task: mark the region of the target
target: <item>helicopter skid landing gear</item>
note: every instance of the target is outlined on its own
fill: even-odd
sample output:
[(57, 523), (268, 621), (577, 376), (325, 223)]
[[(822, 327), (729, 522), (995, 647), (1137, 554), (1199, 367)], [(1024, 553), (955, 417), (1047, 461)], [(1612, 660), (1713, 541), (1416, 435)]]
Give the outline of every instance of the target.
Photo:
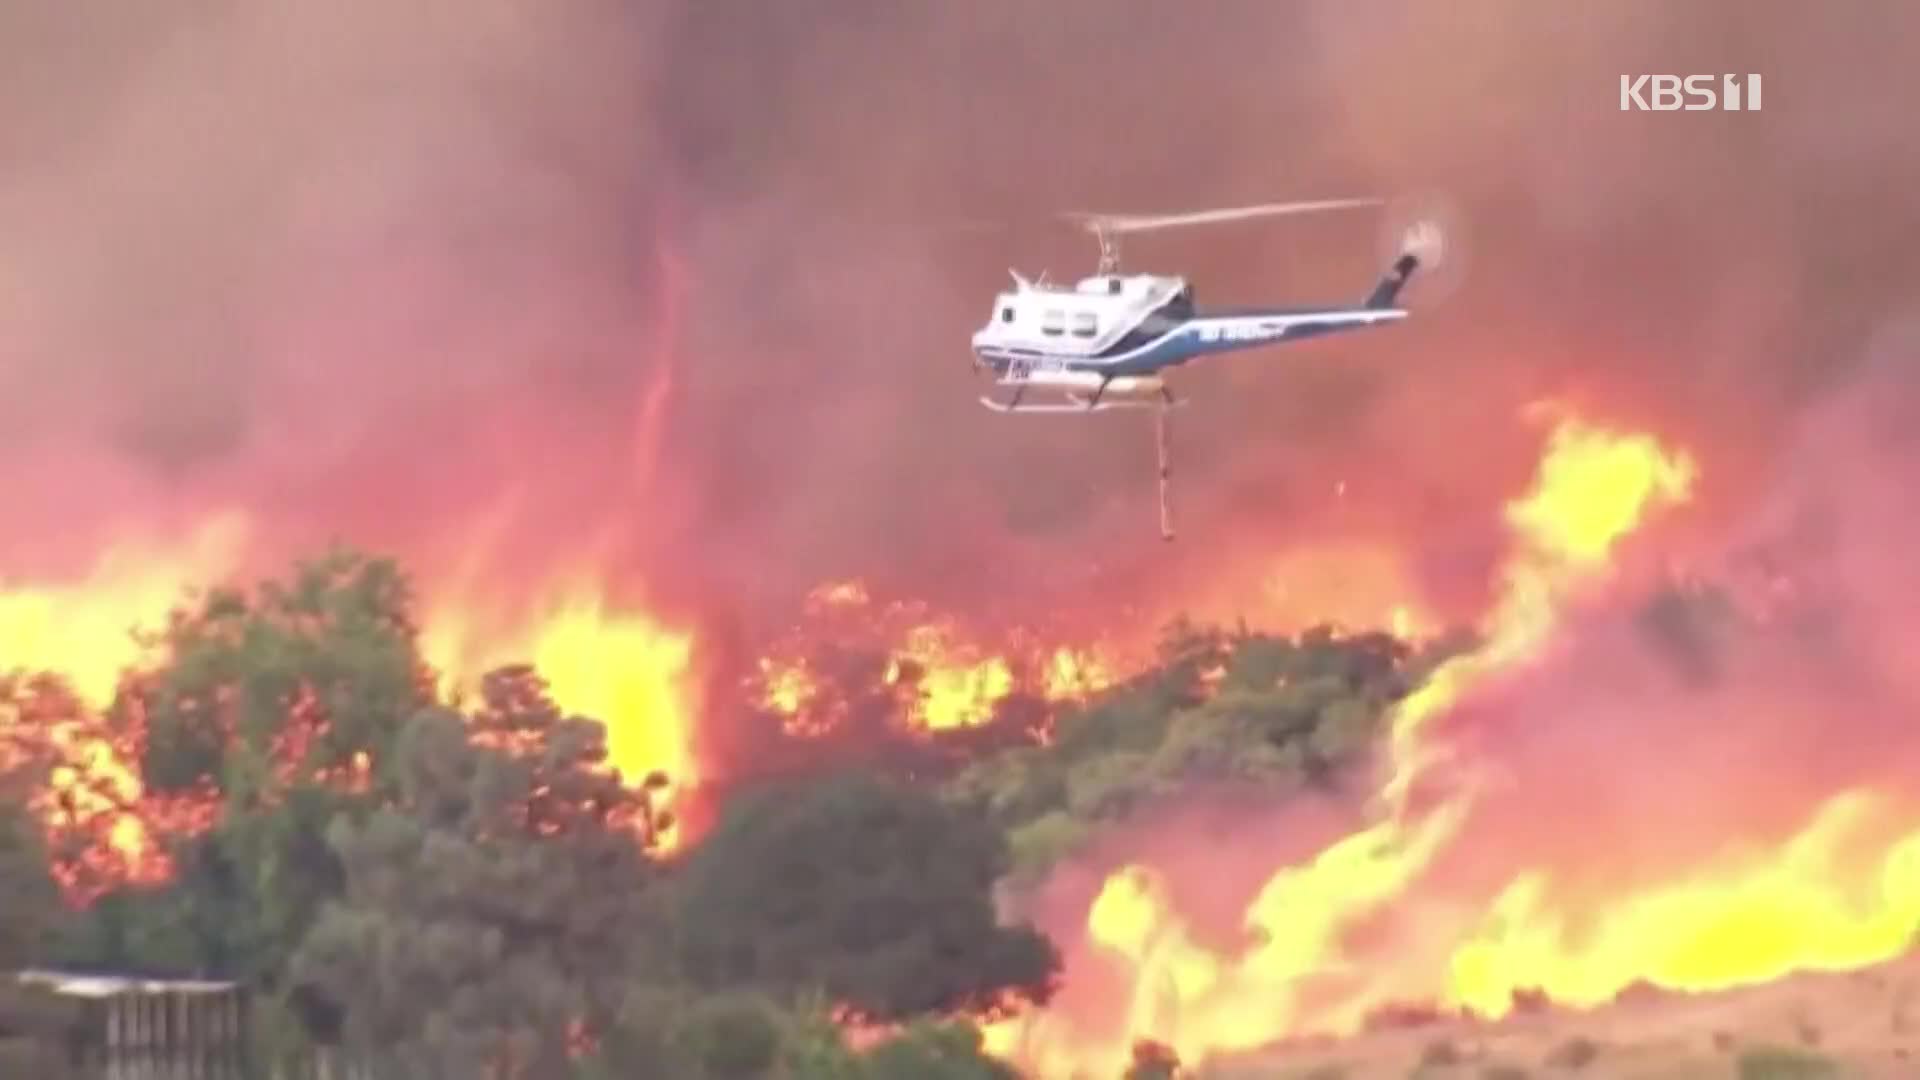
[(1166, 410), (1186, 405), (1185, 399), (1170, 398), (1164, 401), (1155, 401), (1134, 399), (1100, 400), (1067, 393), (1065, 401), (1022, 403), (1022, 394), (1018, 390), (1010, 399), (1003, 401), (984, 395), (979, 400), (984, 407), (996, 412), (1011, 414), (1086, 414), (1124, 409), (1143, 409)]

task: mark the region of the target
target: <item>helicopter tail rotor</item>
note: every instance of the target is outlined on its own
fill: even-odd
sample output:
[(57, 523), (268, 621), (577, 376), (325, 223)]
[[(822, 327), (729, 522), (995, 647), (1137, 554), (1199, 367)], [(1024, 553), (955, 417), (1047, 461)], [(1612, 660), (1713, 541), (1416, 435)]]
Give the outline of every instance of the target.
[[(1430, 307), (1452, 293), (1464, 278), (1468, 261), (1461, 212), (1453, 200), (1437, 193), (1427, 192), (1397, 199), (1387, 211), (1381, 236), (1381, 250), (1396, 268), (1411, 257), (1423, 281), (1416, 291), (1421, 298), (1419, 306)], [(1387, 279), (1383, 278), (1375, 293), (1387, 286)]]

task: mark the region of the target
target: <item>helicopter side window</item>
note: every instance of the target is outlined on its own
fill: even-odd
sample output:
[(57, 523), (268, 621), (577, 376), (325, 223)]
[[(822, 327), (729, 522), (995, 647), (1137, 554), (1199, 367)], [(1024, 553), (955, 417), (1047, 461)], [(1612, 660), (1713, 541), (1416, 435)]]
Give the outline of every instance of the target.
[(1005, 306), (1000, 309), (1000, 320), (1004, 323), (1010, 323), (1014, 321), (1015, 313), (1013, 306)]
[(1063, 311), (1057, 308), (1044, 313), (1041, 324), (1042, 333), (1051, 336), (1058, 336), (1065, 332), (1065, 315)]
[(1095, 336), (1097, 332), (1097, 317), (1095, 313), (1089, 312), (1080, 312), (1075, 314), (1073, 322), (1072, 332), (1074, 336), (1082, 338), (1090, 338)]

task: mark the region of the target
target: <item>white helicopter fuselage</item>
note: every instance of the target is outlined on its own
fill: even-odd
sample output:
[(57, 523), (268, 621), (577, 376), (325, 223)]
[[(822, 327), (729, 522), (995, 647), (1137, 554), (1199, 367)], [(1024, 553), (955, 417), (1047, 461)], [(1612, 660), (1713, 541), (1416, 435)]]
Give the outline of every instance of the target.
[(1133, 354), (1185, 321), (1192, 313), (1192, 291), (1184, 277), (1143, 274), (1091, 276), (1069, 285), (1034, 284), (1015, 274), (1016, 289), (996, 295), (992, 318), (972, 337), (976, 363), (995, 374), (1001, 385), (1029, 385), (1064, 391), (1078, 400), (1080, 394), (1100, 393), (1107, 400), (1149, 396), (1162, 391), (1162, 380), (1147, 370), (1131, 375), (1112, 369), (1115, 359)]
[[(1014, 273), (1016, 289), (997, 294), (990, 319), (971, 338), (976, 366), (994, 375), (996, 385), (1064, 391), (1077, 409), (1166, 394), (1162, 372), (1202, 355), (1261, 346), (1334, 331), (1375, 325), (1405, 318), (1406, 311), (1392, 305), (1399, 282), (1360, 305), (1301, 309), (1275, 308), (1203, 313), (1196, 310), (1190, 283), (1182, 276), (1098, 274), (1067, 285), (1035, 284)], [(1022, 411), (1051, 411), (1035, 405)]]
[(1069, 286), (1036, 285), (1015, 277), (1020, 288), (996, 296), (994, 317), (973, 337), (975, 348), (1029, 349), (1044, 354), (1085, 358), (1098, 357), (1156, 311), (1185, 298), (1185, 314), (1191, 314), (1191, 290), (1183, 277), (1138, 274), (1090, 276)]

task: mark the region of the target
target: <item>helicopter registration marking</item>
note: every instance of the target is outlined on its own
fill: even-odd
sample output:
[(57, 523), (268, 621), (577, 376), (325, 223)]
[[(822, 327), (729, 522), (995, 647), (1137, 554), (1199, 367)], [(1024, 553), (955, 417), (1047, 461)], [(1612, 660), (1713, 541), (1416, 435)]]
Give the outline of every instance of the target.
[(1040, 358), (1020, 357), (1009, 360), (1005, 380), (1009, 382), (1022, 382), (1029, 381), (1036, 375), (1058, 374), (1067, 370), (1066, 362), (1059, 358)]
[(1197, 328), (1201, 342), (1211, 343), (1224, 341), (1233, 342), (1258, 340), (1284, 333), (1287, 326), (1283, 323), (1220, 323), (1210, 324), (1202, 323)]

